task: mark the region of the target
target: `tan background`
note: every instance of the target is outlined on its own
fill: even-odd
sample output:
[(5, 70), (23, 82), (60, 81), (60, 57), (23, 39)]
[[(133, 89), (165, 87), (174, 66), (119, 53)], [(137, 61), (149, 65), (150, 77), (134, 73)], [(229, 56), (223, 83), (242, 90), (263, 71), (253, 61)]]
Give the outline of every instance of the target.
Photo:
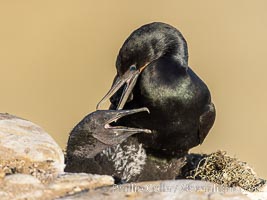
[(115, 61), (117, 53), (124, 40), (133, 30), (146, 23), (154, 21), (162, 21), (173, 25), (181, 30), (188, 42), (190, 57), (190, 65), (209, 86), (217, 111), (217, 118), (214, 127), (202, 146), (193, 150), (207, 153), (220, 149), (227, 150), (229, 154), (234, 155), (251, 164), (262, 177), (267, 177), (266, 141), (267, 85), (267, 49), (267, 1), (263, 0), (248, 1), (242, 0), (225, 0), (221, 1), (207, 0), (198, 1), (194, 0), (180, 1), (176, 0), (162, 1), (125, 0), (111, 1), (85, 1), (80, 0), (70, 1), (65, 0), (49, 1), (4, 1), (0, 2), (0, 92), (0, 112), (8, 112), (30, 120), (42, 126), (64, 147), (70, 131), (74, 125), (82, 119), (84, 115), (93, 111), (96, 104), (109, 89), (115, 72)]

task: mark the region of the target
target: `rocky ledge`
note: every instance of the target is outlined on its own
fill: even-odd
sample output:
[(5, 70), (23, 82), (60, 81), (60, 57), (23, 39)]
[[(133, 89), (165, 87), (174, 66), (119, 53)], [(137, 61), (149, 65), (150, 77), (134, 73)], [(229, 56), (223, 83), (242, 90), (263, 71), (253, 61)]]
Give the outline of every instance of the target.
[(114, 185), (113, 177), (81, 173), (64, 173), (64, 155), (61, 149), (48, 133), (47, 133), (39, 126), (27, 120), (8, 114), (0, 114), (0, 199), (41, 199), (58, 199), (62, 200), (67, 199), (138, 199), (191, 199), (212, 199), (216, 200), (233, 199), (237, 200), (250, 199), (267, 199), (267, 186), (262, 187), (260, 192), (247, 192), (237, 187), (233, 188), (221, 186), (211, 182), (191, 180), (177, 180), (148, 182), (132, 183), (120, 185)]

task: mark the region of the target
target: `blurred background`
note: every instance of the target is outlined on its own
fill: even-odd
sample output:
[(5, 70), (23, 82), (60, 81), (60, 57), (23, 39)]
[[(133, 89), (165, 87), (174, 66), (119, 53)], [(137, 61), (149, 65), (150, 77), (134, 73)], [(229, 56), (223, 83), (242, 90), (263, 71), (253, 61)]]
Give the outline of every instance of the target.
[(0, 102), (0, 112), (7, 112), (32, 121), (43, 127), (64, 149), (70, 130), (87, 114), (94, 111), (97, 103), (106, 93), (110, 87), (115, 73), (115, 62), (118, 51), (124, 41), (132, 31), (144, 24), (156, 21), (166, 22), (176, 27), (182, 32), (188, 43), (190, 66), (206, 83), (211, 91), (213, 100), (217, 110), (217, 116), (214, 127), (202, 145), (191, 151), (195, 152), (211, 153), (219, 149), (226, 150), (229, 154), (249, 163), (260, 176), (267, 178), (267, 161), (265, 157), (267, 133), (265, 125), (267, 125), (267, 89), (267, 59), (267, 14), (266, 10), (267, 1), (263, 0), (248, 1), (244, 0), (229, 0), (219, 1), (209, 0), (197, 1), (193, 0), (145, 1), (138, 0), (132, 1), (123, 0), (111, 1), (105, 0), (99, 1), (69, 0), (47, 1), (10, 0), (0, 2), (0, 89), (1, 93)]

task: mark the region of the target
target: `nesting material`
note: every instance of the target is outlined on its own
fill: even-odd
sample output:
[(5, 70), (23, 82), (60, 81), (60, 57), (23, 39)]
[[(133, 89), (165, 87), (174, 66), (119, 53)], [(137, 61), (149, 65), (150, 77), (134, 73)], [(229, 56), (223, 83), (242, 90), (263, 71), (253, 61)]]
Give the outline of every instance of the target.
[(246, 163), (241, 161), (236, 158), (231, 157), (227, 155), (225, 151), (217, 151), (217, 152), (206, 155), (198, 164), (196, 168), (192, 170), (187, 178), (198, 179), (208, 181), (222, 185), (230, 187), (234, 187), (238, 186), (248, 191), (259, 191), (262, 186), (266, 183), (266, 180), (259, 178), (251, 167)]

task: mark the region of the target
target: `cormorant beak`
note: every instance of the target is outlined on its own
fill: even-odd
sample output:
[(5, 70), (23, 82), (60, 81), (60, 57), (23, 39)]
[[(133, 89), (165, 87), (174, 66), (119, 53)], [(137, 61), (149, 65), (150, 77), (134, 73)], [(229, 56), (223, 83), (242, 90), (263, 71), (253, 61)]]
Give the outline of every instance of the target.
[(99, 110), (100, 105), (115, 94), (126, 82), (126, 86), (125, 86), (119, 103), (117, 107), (117, 110), (121, 110), (123, 108), (137, 81), (138, 77), (143, 70), (147, 65), (148, 63), (147, 64), (140, 68), (141, 69), (136, 69), (136, 68), (133, 64), (123, 75), (123, 76), (117, 78), (115, 82), (111, 88), (108, 92), (97, 105), (96, 109)]

